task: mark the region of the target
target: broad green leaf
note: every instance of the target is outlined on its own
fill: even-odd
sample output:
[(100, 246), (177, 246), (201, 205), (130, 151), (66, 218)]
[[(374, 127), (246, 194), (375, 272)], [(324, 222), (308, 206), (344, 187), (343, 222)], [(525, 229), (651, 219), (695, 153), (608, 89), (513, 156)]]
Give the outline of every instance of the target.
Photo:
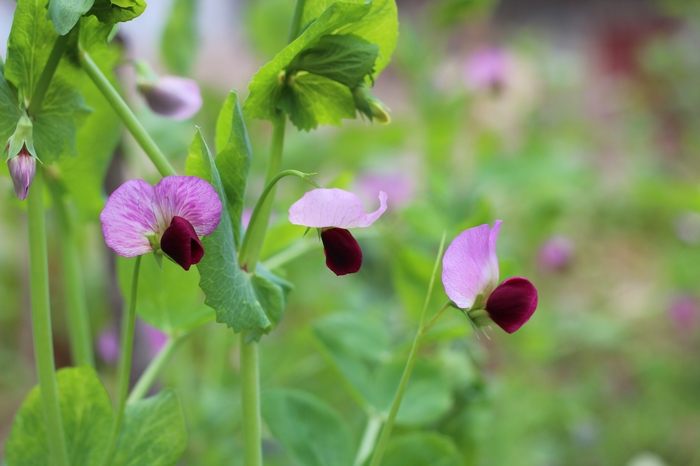
[(162, 56), (170, 70), (179, 75), (188, 75), (195, 59), (198, 46), (197, 23), (197, 0), (174, 0), (161, 40), (160, 48)]
[(235, 240), (237, 247), (241, 242), (241, 222), (247, 178), (252, 157), (252, 153), (246, 128), (237, 98), (237, 91), (232, 91), (226, 100), (218, 117), (216, 131), (216, 142), (217, 154), (215, 162), (220, 174), (222, 183), (227, 199), (228, 212), (230, 216)]
[(93, 7), (89, 10), (88, 14), (96, 16), (100, 22), (113, 25), (119, 22), (124, 22), (132, 20), (142, 14), (146, 7), (146, 2), (142, 0), (95, 0)]
[(281, 320), (285, 309), (288, 295), (294, 286), (291, 283), (279, 277), (265, 268), (261, 263), (258, 263), (255, 273), (250, 276), (255, 293), (268, 318), (272, 324), (272, 328), (264, 331), (260, 329), (256, 329), (249, 337), (249, 339), (259, 340), (263, 333), (269, 333), (269, 330), (274, 329)]
[[(141, 262), (141, 268), (138, 286), (136, 311), (141, 318), (151, 325), (169, 334), (201, 325), (214, 319), (213, 310), (204, 304), (204, 300), (198, 284), (200, 279), (198, 271), (193, 268), (188, 271), (183, 270), (180, 266), (166, 259), (162, 261), (162, 271), (155, 259), (149, 255), (143, 258)], [(119, 284), (124, 296), (129, 296), (135, 260), (117, 257)]]
[[(73, 466), (91, 466), (100, 463), (106, 452), (107, 442), (113, 422), (114, 415), (108, 395), (94, 370), (87, 366), (62, 369), (56, 373), (61, 411), (70, 463)], [(52, 464), (49, 449), (39, 387), (35, 386), (28, 394), (15, 418), (6, 447), (8, 466), (44, 466)]]
[(153, 397), (142, 400), (126, 407), (124, 420), (119, 437), (115, 456), (112, 462), (112, 466), (175, 466), (184, 452), (187, 444), (187, 432), (179, 398), (173, 390), (166, 390)]
[(461, 466), (465, 464), (463, 459), (452, 439), (446, 436), (430, 432), (420, 432), (406, 435), (392, 439), (389, 443), (382, 459), (382, 466)]
[[(77, 157), (62, 157), (58, 162), (63, 186), (76, 204), (85, 220), (97, 219), (105, 201), (103, 186), (106, 172), (122, 134), (122, 124), (120, 119), (91, 80), (83, 79), (80, 86), (81, 91), (93, 112), (79, 129), (77, 135)], [(83, 47), (89, 52), (91, 57), (114, 87), (119, 87), (113, 72), (113, 68), (120, 57), (120, 51), (115, 47), (108, 47), (105, 41), (112, 27), (100, 22), (94, 16), (83, 18), (80, 28), (80, 40)]]
[(257, 297), (249, 275), (239, 267), (230, 216), (226, 214), (228, 210), (225, 191), (217, 168), (199, 129), (193, 141), (186, 166), (187, 175), (199, 174), (202, 170), (218, 194), (224, 207), (218, 227), (214, 232), (201, 240), (206, 254), (197, 266), (201, 275), (200, 286), (206, 296), (205, 303), (216, 311), (217, 321), (232, 327), (236, 333), (245, 330), (261, 329), (268, 332), (271, 328), (271, 323)]
[(365, 41), (360, 37), (352, 35), (333, 35), (329, 34), (321, 37), (314, 45), (301, 52), (290, 64), (287, 69), (288, 73), (303, 71), (328, 78), (343, 84), (352, 90), (364, 81), (365, 76), (371, 75), (378, 53), (379, 46)]
[(253, 79), (249, 87), (250, 93), (244, 107), (251, 117), (272, 120), (277, 112), (277, 101), (282, 87), (279, 79), (280, 75), (298, 54), (324, 35), (333, 33), (346, 24), (358, 21), (368, 14), (372, 8), (370, 4), (358, 3), (336, 2), (329, 7), (295, 40), (281, 51), (275, 58), (260, 69)]
[(90, 10), (95, 0), (49, 0), (47, 17), (52, 21), (55, 29), (59, 35), (65, 35), (73, 28), (81, 17)]
[(4, 153), (6, 144), (8, 140), (14, 132), (19, 120), (22, 115), (16, 95), (14, 91), (5, 80), (4, 76), (0, 73), (0, 153)]
[(273, 434), (300, 465), (307, 466), (346, 466), (352, 464), (354, 444), (350, 430), (338, 413), (323, 401), (308, 393), (297, 390), (279, 390), (263, 392), (261, 405), (263, 418)]

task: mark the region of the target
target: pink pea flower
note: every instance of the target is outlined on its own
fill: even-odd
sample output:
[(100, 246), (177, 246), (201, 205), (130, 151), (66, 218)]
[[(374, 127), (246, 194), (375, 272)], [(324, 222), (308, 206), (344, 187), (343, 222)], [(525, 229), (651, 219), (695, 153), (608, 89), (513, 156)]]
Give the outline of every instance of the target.
[(169, 176), (162, 179), (155, 187), (142, 180), (130, 180), (120, 186), (109, 198), (100, 216), (107, 245), (120, 255), (126, 258), (153, 252), (157, 255), (163, 254), (187, 270), (202, 259), (204, 252), (199, 236), (204, 236), (213, 232), (219, 223), (222, 205), (217, 193), (210, 184), (200, 178), (188, 176)]
[(142, 321), (138, 321), (141, 330), (148, 348), (149, 352), (151, 358), (155, 357), (160, 352), (167, 342), (168, 338), (167, 334), (156, 328)]
[(25, 144), (18, 154), (12, 157), (7, 160), (8, 167), (14, 186), (14, 193), (20, 201), (27, 198), (29, 187), (30, 187), (36, 172), (36, 158), (30, 154)]
[(476, 91), (486, 90), (496, 93), (502, 88), (506, 81), (507, 71), (509, 63), (508, 56), (504, 50), (494, 47), (485, 47), (477, 50), (470, 55), (466, 61), (464, 77), (469, 87)]
[(97, 344), (97, 352), (101, 359), (108, 364), (114, 364), (118, 361), (119, 355), (119, 337), (115, 328), (113, 327), (108, 327), (99, 333)]
[(202, 99), (199, 87), (195, 81), (185, 78), (173, 76), (164, 76), (154, 81), (140, 81), (137, 86), (138, 90), (142, 94), (152, 111), (175, 120), (185, 120), (190, 118), (198, 112), (202, 105)]
[(553, 236), (546, 240), (542, 245), (538, 253), (538, 263), (541, 269), (548, 272), (560, 272), (566, 269), (572, 261), (574, 253), (574, 244), (569, 238), (562, 236)]
[(456, 237), (446, 251), (443, 260), (442, 280), (447, 295), (457, 307), (464, 310), (467, 315), (475, 324), (482, 326), (495, 323), (508, 333), (513, 333), (529, 320), (536, 309), (538, 298), (536, 289), (530, 281), (522, 277), (512, 277), (499, 284), (499, 268), (496, 253), (496, 242), (502, 221), (497, 220), (492, 229), (486, 224), (466, 230)]
[(381, 190), (379, 194), (380, 207), (372, 213), (366, 213), (359, 197), (350, 192), (335, 188), (330, 189), (320, 188), (306, 193), (303, 197), (292, 205), (289, 210), (289, 219), (291, 223), (319, 229), (326, 259), (326, 266), (338, 276), (358, 272), (362, 263), (362, 252), (358, 243), (347, 229), (358, 227), (367, 227), (373, 224), (387, 209), (387, 194)]

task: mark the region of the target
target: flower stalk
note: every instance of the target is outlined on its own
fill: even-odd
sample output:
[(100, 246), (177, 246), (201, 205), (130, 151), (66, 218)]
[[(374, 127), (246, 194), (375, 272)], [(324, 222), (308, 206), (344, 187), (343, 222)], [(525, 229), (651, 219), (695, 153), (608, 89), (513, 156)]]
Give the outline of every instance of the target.
[(242, 332), (240, 339), (240, 352), (242, 387), (243, 430), (244, 444), (244, 466), (262, 466), (261, 417), (260, 411), (259, 352), (258, 342), (253, 341), (246, 343), (246, 332)]
[(39, 167), (34, 179), (34, 189), (29, 193), (28, 206), (30, 261), (30, 276), (32, 323), (35, 357), (50, 455), (54, 460), (54, 466), (66, 466), (70, 464), (68, 456), (59, 402), (57, 383), (55, 372), (49, 294), (48, 264), (44, 210), (43, 170)]

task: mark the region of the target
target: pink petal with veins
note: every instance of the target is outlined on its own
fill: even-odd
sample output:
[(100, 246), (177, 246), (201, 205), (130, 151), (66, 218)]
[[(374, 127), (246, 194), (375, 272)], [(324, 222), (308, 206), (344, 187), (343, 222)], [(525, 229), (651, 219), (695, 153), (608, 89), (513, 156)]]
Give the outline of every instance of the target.
[(204, 236), (214, 232), (219, 222), (222, 209), (222, 204), (214, 188), (206, 181), (194, 176), (169, 176), (164, 178), (156, 185), (155, 190), (159, 205), (159, 216), (158, 220), (161, 227), (160, 231), (164, 232), (170, 225), (173, 217), (178, 216), (183, 218), (189, 222), (199, 236)]
[(344, 229), (369, 226), (377, 220), (387, 209), (387, 194), (381, 190), (379, 194), (380, 206), (375, 212), (366, 213), (359, 197), (350, 192), (335, 188), (328, 189), (320, 188), (306, 193), (301, 199), (293, 204), (289, 210), (289, 221), (293, 224), (319, 228), (328, 228), (332, 227)]
[(482, 294), (484, 298), (488, 297), (498, 283), (499, 271), (495, 248), (501, 223), (498, 219), (492, 228), (486, 224), (466, 230), (456, 237), (449, 246), (443, 258), (443, 265), (442, 280), (447, 295), (459, 308), (468, 309), (472, 307), (478, 295)]

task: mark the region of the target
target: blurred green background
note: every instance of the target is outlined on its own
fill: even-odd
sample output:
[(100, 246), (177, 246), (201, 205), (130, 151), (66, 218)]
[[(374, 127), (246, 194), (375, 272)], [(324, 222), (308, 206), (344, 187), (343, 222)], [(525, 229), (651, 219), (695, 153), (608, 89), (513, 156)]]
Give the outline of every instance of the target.
[[(694, 1), (397, 0), (401, 26), (397, 51), (372, 92), (393, 110), (389, 127), (356, 120), (304, 134), (288, 127), (283, 167), (318, 173), (318, 183), (356, 191), (373, 211), (380, 188), (389, 194), (389, 211), (371, 228), (356, 234), (366, 258), (359, 274), (338, 278), (325, 268), (322, 250), (314, 236), (286, 222), (286, 210), (308, 188), (297, 182), (281, 183), (264, 255), (269, 265), (295, 284), (281, 325), (261, 344), (262, 389), (293, 388), (309, 391), (331, 405), (350, 426), (348, 434), (355, 449), (367, 422), (364, 401), (380, 410), (388, 406), (416, 328), (442, 232), (451, 240), (463, 229), (503, 219), (498, 248), (502, 277), (526, 275), (539, 289), (539, 308), (529, 323), (512, 336), (496, 328), (477, 338), (462, 315), (451, 310), (428, 335), (383, 465), (637, 465), (641, 466), (700, 465), (700, 189), (700, 113), (700, 10)], [(151, 114), (133, 92), (133, 71), (124, 65), (118, 73), (126, 93), (154, 137), (178, 168), (182, 168), (196, 123), (212, 141), (216, 116), (229, 89), (236, 88), (244, 99), (252, 74), (285, 45), (293, 0), (205, 1), (191, 3), (198, 13), (196, 27), (174, 26), (192, 49), (161, 40), (173, 2), (152, 2), (142, 17), (121, 28), (128, 56), (149, 59), (159, 72), (191, 75), (201, 84), (206, 104), (193, 121), (177, 124)], [(241, 448), (237, 335), (213, 322), (195, 332), (171, 362), (159, 386), (178, 389), (188, 425), (189, 444), (181, 465), (241, 465)], [(6, 169), (0, 178), (0, 410), (0, 458), (16, 410), (36, 379), (31, 345), (25, 205), (14, 198)], [(97, 217), (82, 209), (83, 258), (95, 344), (104, 344), (104, 332), (116, 325), (121, 302), (110, 253), (104, 244)], [(249, 208), (261, 191), (271, 126), (266, 121), (247, 122), (255, 155), (248, 199)], [(70, 365), (60, 271), (52, 261), (51, 279), (57, 365)], [(123, 137), (122, 177), (157, 179), (153, 169), (128, 137)], [(266, 412), (265, 464), (296, 464), (268, 429), (275, 415)], [(152, 358), (147, 331), (137, 336), (137, 373)], [(7, 40), (14, 1), (0, 0), (0, 40)], [(97, 366), (110, 393), (114, 393), (115, 367), (106, 357)], [(428, 312), (431, 316), (447, 299), (438, 281)], [(284, 252), (289, 246), (309, 250), (287, 262)], [(50, 254), (57, 259), (57, 239), (50, 236)]]

